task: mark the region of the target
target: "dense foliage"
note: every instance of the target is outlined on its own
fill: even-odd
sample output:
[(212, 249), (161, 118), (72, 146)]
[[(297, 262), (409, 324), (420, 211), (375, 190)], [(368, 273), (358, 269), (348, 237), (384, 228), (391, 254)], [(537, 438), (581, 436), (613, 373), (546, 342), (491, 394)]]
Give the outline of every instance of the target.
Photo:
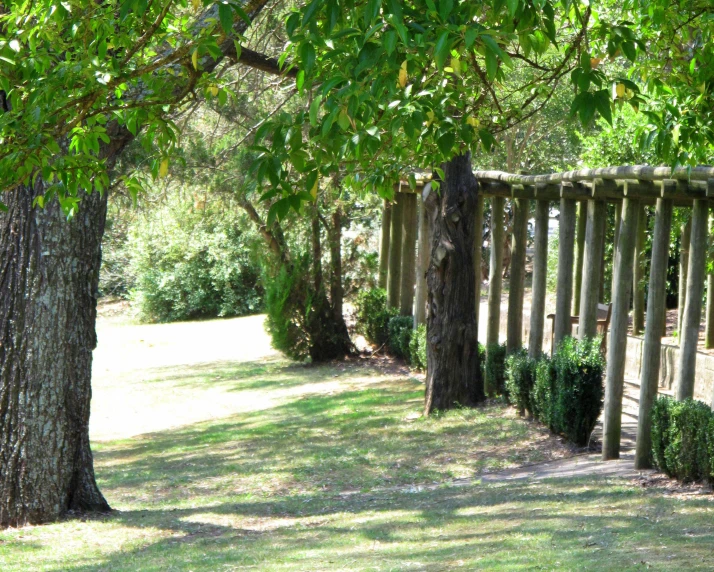
[(394, 316), (389, 320), (388, 327), (388, 345), (393, 354), (403, 359), (410, 360), (410, 343), (413, 331), (413, 318), (410, 316)]
[(409, 346), (410, 354), (410, 364), (417, 369), (425, 371), (427, 367), (426, 344), (427, 344), (426, 335), (426, 324), (420, 324), (412, 333)]
[(356, 303), (357, 311), (356, 316), (358, 329), (365, 337), (370, 342), (378, 346), (381, 346), (389, 341), (389, 323), (391, 318), (397, 315), (397, 310), (387, 306), (387, 294), (384, 289), (376, 288), (363, 291), (358, 294)]
[(260, 279), (261, 271), (257, 254), (257, 238), (243, 216), (217, 205), (213, 207), (194, 208), (193, 203), (178, 201), (161, 208), (155, 208), (143, 215), (139, 215), (131, 227), (127, 249), (131, 274), (135, 280), (133, 295), (140, 315), (144, 320), (161, 322), (213, 317), (238, 316), (262, 311), (263, 286)]
[(660, 396), (655, 403), (652, 414), (652, 453), (655, 464), (668, 475), (686, 481), (714, 480), (714, 413), (707, 405), (697, 400), (689, 399), (679, 402), (667, 396)]
[(529, 357), (526, 348), (511, 354), (507, 356), (505, 364), (506, 368), (505, 374), (506, 384), (510, 402), (516, 407), (521, 415), (524, 415), (526, 411), (533, 413), (533, 407), (531, 403), (531, 397), (535, 383), (536, 376), (537, 360), (533, 359)]
[(506, 344), (493, 344), (486, 347), (485, 364), (485, 374), (486, 386), (496, 393), (492, 396), (499, 395), (507, 395), (507, 389), (505, 381), (505, 376)]

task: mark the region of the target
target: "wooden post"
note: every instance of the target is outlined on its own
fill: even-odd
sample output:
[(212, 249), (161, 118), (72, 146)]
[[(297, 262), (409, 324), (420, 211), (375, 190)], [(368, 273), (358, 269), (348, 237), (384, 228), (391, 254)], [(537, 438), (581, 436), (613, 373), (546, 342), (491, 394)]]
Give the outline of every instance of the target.
[(578, 205), (578, 210), (576, 236), (576, 245), (573, 292), (573, 298), (571, 314), (578, 317), (580, 309), (580, 294), (582, 283), (583, 260), (584, 254), (586, 230), (587, 230), (587, 212), (586, 203), (580, 202)]
[[(705, 348), (708, 349), (714, 348), (714, 272), (709, 272), (707, 276), (707, 297), (706, 316), (705, 339)], [(710, 216), (710, 220), (709, 225), (710, 231), (709, 235), (710, 247), (714, 246), (714, 217)], [(707, 262), (712, 263), (711, 258)]]
[(679, 279), (678, 302), (678, 329), (680, 344), (681, 346), (683, 320), (686, 303), (690, 246), (691, 240), (692, 216), (688, 221), (680, 227), (680, 245), (681, 243), (679, 266), (680, 272)]
[[(611, 284), (610, 301), (612, 302), (614, 297), (615, 283), (615, 261), (617, 249), (619, 244), (619, 240), (621, 229), (622, 209), (624, 208), (623, 203), (618, 201), (614, 204), (615, 210), (614, 228), (613, 237), (613, 253), (611, 267)], [(603, 259), (605, 252), (603, 249)]]
[(417, 203), (416, 194), (412, 193), (406, 193), (402, 195), (404, 200), (403, 213), (403, 229), (402, 234), (403, 238), (402, 251), (402, 264), (400, 298), (400, 314), (403, 316), (413, 316), (414, 291), (416, 279), (416, 246), (418, 222), (417, 215)]
[(576, 216), (575, 209), (575, 200), (561, 198), (560, 204), (558, 266), (555, 321), (554, 328), (554, 349), (564, 337), (570, 336), (572, 331), (571, 320), (571, 307), (573, 288), (573, 266)]
[(590, 200), (587, 207), (588, 211), (586, 241), (584, 257), (583, 274), (578, 332), (579, 339), (592, 338), (597, 335), (597, 314), (601, 276), (603, 253), (603, 236), (605, 232), (605, 227), (607, 211), (607, 202), (598, 200)]
[(543, 348), (546, 291), (547, 273), (548, 241), (549, 212), (550, 208), (549, 202), (544, 200), (537, 200), (536, 207), (534, 242), (534, 252), (532, 286), (532, 295), (530, 321), (530, 330), (528, 347), (529, 357), (536, 359), (541, 356)]
[(418, 238), (418, 262), (416, 288), (415, 320), (414, 327), (426, 323), (426, 311), (427, 289), (426, 274), (428, 270), (430, 259), (430, 247), (431, 243), (428, 216), (424, 204), (424, 194), (428, 194), (431, 190), (431, 186), (428, 182), (422, 194), (418, 196), (418, 219), (419, 223)]
[(627, 338), (629, 306), (632, 284), (634, 253), (638, 223), (639, 201), (624, 198), (622, 205), (620, 227), (613, 265), (614, 283), (612, 298), (611, 338), (608, 345), (605, 402), (603, 421), (603, 438), (602, 459), (607, 460), (619, 458), (620, 448), (622, 406)]
[(386, 289), (389, 269), (389, 252), (391, 225), (391, 216), (392, 210), (391, 205), (388, 201), (384, 200), (384, 204), (382, 213), (381, 232), (378, 283), (378, 288)]
[[(504, 198), (494, 196), (491, 200), (491, 244), (489, 278), (487, 335), (486, 346), (487, 353), (491, 346), (499, 343), (500, 313), (502, 287), (504, 228)], [(485, 395), (494, 395), (497, 391), (493, 380), (486, 376), (485, 380)]]
[(507, 319), (507, 354), (513, 353), (520, 350), (523, 346), (523, 312), (525, 275), (527, 231), (530, 208), (530, 202), (526, 199), (514, 199), (514, 212), (512, 253), (509, 290), (509, 299)]
[(403, 218), (403, 194), (399, 193), (395, 193), (394, 200), (392, 206), (391, 227), (389, 257), (389, 267), (387, 291), (387, 303), (390, 308), (399, 308), (399, 298), (401, 287), (401, 265), (402, 242)]
[(696, 357), (700, 326), (708, 246), (708, 202), (704, 200), (695, 200), (692, 212), (691, 227), (691, 237), (688, 267), (688, 274), (686, 298), (682, 326), (678, 368), (679, 374), (679, 381), (676, 393), (676, 399), (681, 400), (693, 397), (694, 393), (696, 362)]
[(475, 287), (475, 307), (477, 330), (477, 341), (478, 339), (478, 328), (480, 313), (482, 279), (482, 257), (483, 235), (483, 222), (484, 200), (483, 196), (480, 192), (477, 201), (475, 217), (475, 238), (474, 249)]
[(634, 256), (633, 291), (633, 335), (641, 335), (644, 330), (645, 295), (644, 276), (644, 256), (647, 222), (647, 214), (644, 206), (640, 205), (638, 211), (638, 225)]
[(663, 317), (662, 309), (666, 294), (666, 274), (669, 250), (669, 242), (672, 214), (672, 201), (668, 199), (657, 199), (656, 217), (653, 241), (648, 293), (647, 312), (640, 381), (640, 396), (635, 461), (635, 469), (641, 470), (651, 468), (651, 410), (657, 395), (660, 366), (661, 336)]

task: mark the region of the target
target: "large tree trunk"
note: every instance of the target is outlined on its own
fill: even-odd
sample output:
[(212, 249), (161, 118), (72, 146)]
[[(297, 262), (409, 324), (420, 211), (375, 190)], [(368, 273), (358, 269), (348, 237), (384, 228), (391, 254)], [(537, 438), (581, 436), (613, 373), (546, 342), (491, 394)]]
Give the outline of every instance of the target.
[(13, 526), (51, 521), (68, 510), (110, 510), (95, 482), (88, 430), (90, 408), (92, 351), (95, 347), (96, 296), (101, 254), (100, 247), (106, 215), (106, 195), (90, 194), (82, 200), (79, 213), (68, 223), (57, 202), (53, 201), (44, 209), (32, 207), (33, 198), (43, 192), (41, 179), (35, 189), (22, 187), (7, 195), (8, 212), (0, 216), (0, 399), (0, 524)]
[(427, 372), (425, 402), (425, 414), (458, 406), (473, 406), (484, 399), (483, 385), (480, 374), (477, 344), (477, 325), (475, 315), (475, 274), (474, 270), (475, 212), (477, 204), (478, 184), (472, 172), (470, 154), (465, 154), (454, 158), (443, 166), (445, 177), (438, 192), (431, 191), (424, 201), (429, 217), (432, 240), (431, 261), (427, 275), (428, 293), (427, 328)]

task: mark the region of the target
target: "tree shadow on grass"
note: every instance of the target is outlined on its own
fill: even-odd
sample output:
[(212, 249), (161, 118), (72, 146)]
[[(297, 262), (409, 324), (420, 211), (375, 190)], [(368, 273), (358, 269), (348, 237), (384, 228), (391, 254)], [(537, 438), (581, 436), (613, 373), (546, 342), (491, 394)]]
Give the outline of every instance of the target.
[(589, 479), (561, 479), (535, 483), (528, 481), (446, 488), (410, 493), (398, 491), (340, 496), (319, 494), (257, 501), (240, 499), (212, 506), (174, 510), (125, 511), (109, 518), (113, 523), (131, 527), (159, 529), (172, 535), (131, 552), (115, 553), (104, 562), (76, 568), (72, 570), (210, 570), (225, 566), (256, 566), (260, 569), (326, 570), (331, 569), (401, 569), (444, 570), (460, 565), (466, 569), (563, 569), (638, 570), (649, 566), (658, 569), (711, 569), (714, 526), (707, 516), (712, 504), (706, 499), (682, 501), (661, 496), (657, 491), (643, 491), (616, 479), (605, 483)]

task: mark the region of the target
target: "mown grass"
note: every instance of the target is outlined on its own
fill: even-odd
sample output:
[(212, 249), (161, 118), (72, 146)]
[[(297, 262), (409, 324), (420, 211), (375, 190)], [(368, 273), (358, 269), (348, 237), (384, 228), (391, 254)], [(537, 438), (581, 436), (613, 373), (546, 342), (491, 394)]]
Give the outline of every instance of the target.
[(618, 479), (574, 479), (457, 483), (452, 480), (565, 454), (559, 442), (538, 426), (518, 420), (511, 409), (498, 405), (421, 419), (423, 385), (415, 379), (358, 365), (307, 368), (274, 361), (202, 366), (163, 378), (163, 383), (199, 392), (208, 384), (219, 384), (230, 391), (276, 395), (271, 407), (121, 441), (95, 444), (95, 458), (99, 484), (117, 513), (0, 533), (0, 570), (144, 571), (235, 570), (570, 570), (714, 569), (714, 506), (708, 497), (680, 498)]

